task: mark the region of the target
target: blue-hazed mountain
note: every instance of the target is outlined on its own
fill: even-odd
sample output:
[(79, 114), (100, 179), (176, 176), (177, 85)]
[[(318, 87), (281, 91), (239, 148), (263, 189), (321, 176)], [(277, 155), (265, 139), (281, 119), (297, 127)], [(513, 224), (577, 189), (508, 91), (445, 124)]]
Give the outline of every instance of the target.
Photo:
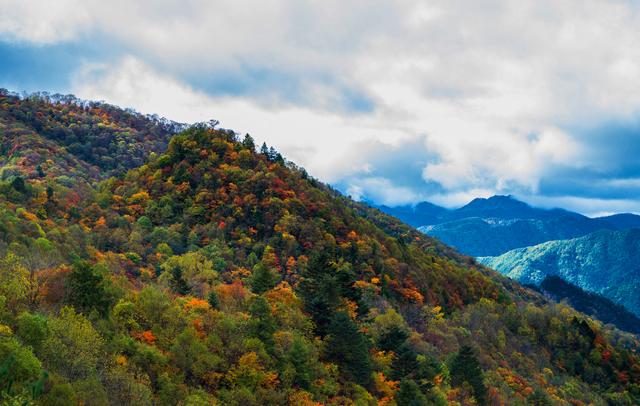
[(494, 196), (489, 198), (477, 198), (461, 208), (450, 210), (427, 203), (422, 203), (415, 206), (406, 206), (390, 208), (381, 206), (382, 210), (416, 227), (421, 231), (442, 241), (466, 254), (474, 256), (496, 256), (513, 249), (535, 245), (548, 241), (575, 238), (600, 230), (619, 230), (640, 227), (640, 216), (632, 214), (619, 214), (606, 217), (592, 218), (563, 209), (543, 209), (533, 207), (510, 196)]
[(407, 224), (417, 228), (425, 225), (438, 223), (449, 214), (452, 212), (446, 208), (427, 202), (422, 202), (415, 205), (408, 205), (391, 207), (387, 206), (379, 206), (380, 210), (401, 220)]
[(603, 230), (570, 240), (548, 242), (531, 247), (516, 249), (496, 257), (479, 257), (480, 262), (522, 283), (539, 285), (549, 275), (555, 275), (570, 283), (590, 292), (598, 293), (640, 316), (640, 296), (637, 291), (640, 284), (640, 229), (632, 229), (619, 231)]

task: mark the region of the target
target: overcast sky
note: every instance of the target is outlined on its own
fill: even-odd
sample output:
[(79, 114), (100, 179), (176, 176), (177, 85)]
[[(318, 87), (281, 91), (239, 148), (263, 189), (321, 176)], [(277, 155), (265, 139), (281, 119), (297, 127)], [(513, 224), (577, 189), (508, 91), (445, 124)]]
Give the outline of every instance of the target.
[(266, 142), (319, 178), (356, 198), (394, 205), (427, 200), (447, 206), (459, 206), (474, 197), (511, 193), (535, 205), (567, 207), (587, 214), (640, 210), (640, 3), (633, 1), (526, 1), (388, 1), (276, 0), (272, 1), (144, 0), (0, 0), (0, 86), (11, 90), (71, 93), (85, 99), (96, 99), (185, 122), (219, 119), (223, 127), (251, 133), (257, 140)]

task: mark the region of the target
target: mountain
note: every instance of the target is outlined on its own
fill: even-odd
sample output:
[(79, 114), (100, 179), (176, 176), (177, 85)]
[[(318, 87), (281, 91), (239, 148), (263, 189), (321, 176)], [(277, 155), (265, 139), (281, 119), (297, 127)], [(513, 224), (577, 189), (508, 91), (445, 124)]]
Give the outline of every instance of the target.
[(449, 210), (443, 207), (427, 202), (421, 202), (413, 206), (414, 205), (397, 206), (391, 207), (382, 205), (382, 206), (377, 207), (382, 211), (399, 219), (405, 223), (417, 228), (426, 224), (434, 224), (438, 222), (449, 213)]
[(640, 216), (632, 214), (620, 214), (606, 217), (592, 218), (573, 212), (561, 209), (542, 209), (533, 207), (510, 196), (494, 196), (489, 198), (477, 198), (461, 208), (453, 210), (441, 209), (421, 211), (420, 207), (431, 207), (429, 203), (422, 203), (415, 206), (405, 206), (393, 208), (381, 207), (383, 211), (417, 227), (421, 231), (436, 238), (468, 255), (475, 256), (494, 256), (502, 254), (513, 249), (539, 244), (547, 241), (576, 238), (600, 230), (619, 230), (640, 227)]
[(608, 216), (595, 218), (598, 220), (600, 220), (612, 225), (617, 229), (621, 230), (625, 229), (634, 228), (640, 228), (640, 216), (635, 214), (627, 213), (621, 213)]
[(579, 214), (560, 209), (551, 209), (551, 210), (535, 208), (510, 196), (505, 196), (497, 195), (489, 198), (476, 198), (466, 205), (458, 209), (452, 211), (444, 220), (449, 221), (457, 219), (468, 218), (472, 217), (502, 219), (545, 219), (567, 217), (584, 217)]
[(616, 229), (615, 226), (604, 221), (589, 218), (576, 214), (558, 217), (540, 218), (491, 218), (471, 217), (458, 219), (439, 224), (418, 228), (423, 232), (438, 239), (468, 255), (477, 256), (493, 256), (501, 254), (516, 248), (531, 246), (548, 241), (572, 238), (582, 236), (601, 229)]
[(540, 284), (547, 275), (555, 275), (570, 283), (590, 292), (598, 293), (640, 315), (640, 298), (637, 294), (637, 288), (640, 284), (640, 266), (637, 259), (640, 254), (640, 229), (617, 231), (602, 230), (579, 238), (559, 241), (552, 241), (531, 247), (516, 249), (499, 256), (480, 258), (480, 262), (509, 276), (523, 283)]
[(594, 317), (603, 322), (613, 324), (619, 328), (636, 334), (640, 334), (640, 318), (630, 312), (624, 307), (614, 303), (610, 300), (598, 294), (587, 292), (580, 288), (565, 281), (559, 277), (554, 275), (547, 275), (540, 285), (528, 285), (535, 289), (557, 301), (566, 301), (574, 308), (584, 313)]
[[(251, 137), (196, 124), (172, 137), (164, 153), (150, 153), (140, 166), (121, 149), (100, 146), (100, 132), (80, 143), (88, 149), (105, 148), (106, 158), (131, 158), (131, 169), (75, 148), (67, 137), (56, 137), (12, 114), (5, 118), (1, 136), (14, 126), (27, 128), (30, 137), (48, 145), (48, 149), (34, 148), (28, 166), (11, 150), (1, 151), (12, 171), (0, 183), (0, 377), (0, 399), (10, 404), (174, 405), (349, 404), (639, 404), (640, 346), (636, 337), (611, 328), (563, 304), (557, 304), (381, 212), (346, 198), (264, 145), (258, 153)], [(34, 116), (61, 109), (70, 113), (50, 115), (53, 123), (74, 128), (74, 109), (45, 100), (28, 108)], [(75, 159), (67, 164), (101, 168), (96, 176), (70, 170), (65, 179), (40, 151)], [(146, 127), (139, 129), (140, 151), (155, 143), (154, 137)], [(115, 120), (109, 127), (117, 134), (120, 124)], [(129, 114), (114, 107), (111, 115)], [(39, 161), (51, 166), (31, 168)]]

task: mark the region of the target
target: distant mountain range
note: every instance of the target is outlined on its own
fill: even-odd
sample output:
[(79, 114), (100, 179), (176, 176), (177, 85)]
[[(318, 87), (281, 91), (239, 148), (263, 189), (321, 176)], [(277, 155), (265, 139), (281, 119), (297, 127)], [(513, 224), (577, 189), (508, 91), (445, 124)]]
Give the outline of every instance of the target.
[(640, 286), (640, 228), (620, 231), (602, 230), (579, 238), (557, 241), (552, 241), (530, 247), (516, 249), (496, 257), (483, 257), (477, 259), (482, 263), (522, 283), (539, 285), (547, 275), (557, 275), (566, 281), (587, 291), (600, 294), (625, 307), (640, 316), (640, 296), (637, 291)]
[(451, 210), (426, 202), (413, 206), (390, 207), (380, 206), (381, 210), (398, 218), (427, 234), (436, 238), (468, 255), (477, 256), (496, 256), (516, 248), (526, 247), (549, 241), (576, 238), (600, 230), (621, 230), (640, 227), (640, 216), (632, 214), (620, 214), (604, 217), (592, 218), (563, 209), (543, 209), (533, 207), (510, 196), (494, 196), (489, 198), (477, 198), (461, 208)]

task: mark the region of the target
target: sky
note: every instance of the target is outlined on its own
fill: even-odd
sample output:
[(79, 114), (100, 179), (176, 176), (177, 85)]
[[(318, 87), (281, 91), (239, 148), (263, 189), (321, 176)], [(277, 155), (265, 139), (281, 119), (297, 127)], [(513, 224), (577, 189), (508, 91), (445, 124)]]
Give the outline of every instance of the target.
[(355, 198), (390, 205), (410, 204), (425, 200), (449, 207), (459, 206), (476, 197), (508, 193), (537, 206), (567, 208), (591, 215), (618, 212), (640, 212), (640, 21), (640, 2), (579, 0), (460, 1), (296, 0), (251, 1), (169, 0), (0, 0), (0, 86), (13, 91), (71, 93), (81, 98), (99, 100), (184, 122), (219, 120), (222, 126), (267, 142), (308, 172)]

